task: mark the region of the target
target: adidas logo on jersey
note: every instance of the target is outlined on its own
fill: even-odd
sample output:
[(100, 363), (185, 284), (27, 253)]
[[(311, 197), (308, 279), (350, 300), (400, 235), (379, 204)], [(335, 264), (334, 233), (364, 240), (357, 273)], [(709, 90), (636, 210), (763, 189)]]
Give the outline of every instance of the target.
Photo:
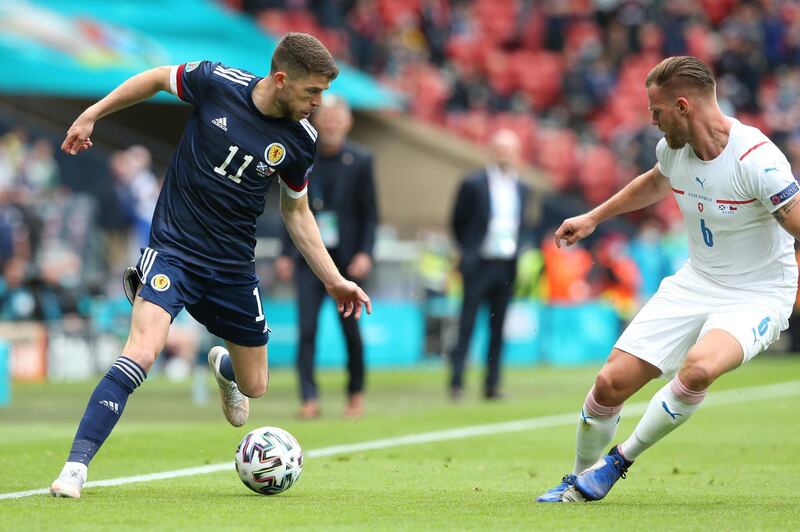
[(119, 407), (118, 403), (106, 400), (101, 400), (99, 403), (104, 406), (108, 407), (110, 410), (116, 414), (119, 414)]
[(227, 132), (227, 118), (225, 117), (221, 117), (212, 120), (212, 124)]

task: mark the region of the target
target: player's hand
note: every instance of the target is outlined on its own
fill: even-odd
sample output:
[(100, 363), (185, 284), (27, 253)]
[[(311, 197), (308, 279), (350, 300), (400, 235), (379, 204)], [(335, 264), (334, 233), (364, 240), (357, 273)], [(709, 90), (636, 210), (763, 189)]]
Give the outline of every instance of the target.
[(367, 295), (358, 285), (351, 281), (342, 278), (337, 284), (326, 286), (327, 293), (336, 301), (337, 310), (346, 318), (353, 314), (355, 319), (359, 319), (362, 311), (362, 304), (366, 309), (367, 313), (371, 315), (371, 303), (370, 299)]
[(293, 258), (283, 255), (276, 258), (274, 264), (276, 275), (278, 279), (284, 282), (288, 282), (292, 279), (294, 272), (294, 263)]
[(557, 247), (561, 248), (561, 241), (565, 242), (568, 247), (593, 233), (597, 225), (588, 214), (584, 214), (565, 220), (556, 231), (554, 236)]
[(66, 137), (61, 147), (62, 152), (72, 155), (75, 155), (80, 152), (88, 149), (92, 147), (90, 136), (93, 130), (95, 121), (82, 113), (75, 121), (69, 129)]
[(347, 273), (349, 277), (357, 279), (362, 279), (368, 275), (372, 267), (372, 260), (368, 254), (361, 252), (354, 255), (354, 256), (347, 268)]

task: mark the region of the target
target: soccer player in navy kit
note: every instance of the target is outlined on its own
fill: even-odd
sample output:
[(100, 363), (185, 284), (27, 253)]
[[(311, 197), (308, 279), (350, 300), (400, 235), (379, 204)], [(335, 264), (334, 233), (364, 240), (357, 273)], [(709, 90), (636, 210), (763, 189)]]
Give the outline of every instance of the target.
[(322, 242), (306, 196), (307, 180), (315, 154), (316, 132), (306, 119), (320, 103), (322, 94), (339, 73), (329, 51), (314, 36), (290, 32), (276, 45), (269, 75), (263, 78), (219, 63), (204, 61), (151, 69), (129, 79), (81, 114), (69, 130), (61, 149), (72, 156), (92, 146), (90, 136), (97, 119), (144, 100), (161, 91), (168, 91), (195, 107), (172, 160), (154, 213), (149, 243), (136, 266), (125, 273), (125, 291), (133, 304), (131, 332), (122, 354), (94, 390), (78, 428), (67, 463), (49, 491), (55, 496), (78, 498), (87, 475), (88, 464), (113, 429), (131, 393), (141, 384), (165, 342), (171, 322), (184, 307), (212, 333), (224, 339), (227, 347), (215, 346), (208, 357), (219, 384), (224, 415), (234, 427), (245, 424), (249, 411), (248, 397), (259, 397), (267, 390), (267, 345), (269, 330), (262, 308), (254, 266), (255, 220), (263, 212), (266, 193), (274, 180), (280, 181), (280, 213), (294, 242), (345, 316), (361, 316), (362, 305), (371, 313), (370, 298), (354, 283), (342, 278)]

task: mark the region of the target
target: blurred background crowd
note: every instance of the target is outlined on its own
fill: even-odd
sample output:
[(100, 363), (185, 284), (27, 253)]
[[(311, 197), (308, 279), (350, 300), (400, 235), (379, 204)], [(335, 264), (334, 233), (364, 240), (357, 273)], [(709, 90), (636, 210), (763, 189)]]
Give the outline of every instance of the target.
[[(558, 192), (580, 195), (595, 205), (656, 162), (653, 147), (661, 135), (650, 124), (643, 81), (648, 71), (663, 58), (672, 55), (693, 55), (713, 66), (718, 80), (718, 97), (723, 111), (761, 129), (789, 154), (796, 169), (800, 159), (800, 4), (793, 1), (771, 0), (540, 0), (227, 0), (228, 4), (252, 14), (264, 29), (279, 34), (291, 30), (315, 33), (336, 55), (410, 95), (407, 112), (483, 144), (494, 130), (503, 127), (514, 129), (522, 138), (528, 160), (542, 170)], [(663, 227), (673, 224), (679, 215), (671, 200), (640, 216), (654, 216)]]
[[(407, 96), (404, 113), (480, 144), (501, 127), (515, 131), (522, 141), (524, 156), (560, 197), (572, 197), (582, 209), (599, 203), (637, 175), (655, 164), (654, 148), (661, 135), (650, 123), (643, 81), (648, 71), (663, 57), (689, 53), (714, 65), (722, 111), (760, 128), (782, 148), (797, 172), (800, 161), (800, 5), (790, 0), (685, 0), (569, 0), (225, 0), (226, 5), (251, 17), (266, 32), (304, 31), (317, 35), (339, 60), (364, 70)], [(149, 150), (140, 144), (102, 153), (102, 171), (93, 171), (89, 181), (109, 185), (110, 193), (96, 194), (92, 186), (75, 188), (61, 178), (65, 158), (58, 152), (59, 133), (0, 118), (0, 321), (61, 321), (65, 318), (96, 316), (98, 302), (119, 299), (123, 267), (134, 263), (146, 241), (163, 170), (155, 170)], [(610, 302), (623, 324), (688, 255), (680, 215), (672, 198), (632, 215), (620, 231), (608, 232), (584, 245), (558, 251), (551, 241), (552, 226), (532, 229), (532, 244), (520, 257), (516, 297), (554, 304), (573, 304), (601, 299)], [(446, 227), (420, 227), (415, 243), (412, 291), (421, 302), (433, 295), (458, 299), (460, 289), (454, 249)], [(265, 292), (280, 291), (266, 261), (260, 266)], [(376, 271), (373, 294), (392, 293), (391, 280)], [(378, 238), (391, 238), (392, 227), (382, 227)]]

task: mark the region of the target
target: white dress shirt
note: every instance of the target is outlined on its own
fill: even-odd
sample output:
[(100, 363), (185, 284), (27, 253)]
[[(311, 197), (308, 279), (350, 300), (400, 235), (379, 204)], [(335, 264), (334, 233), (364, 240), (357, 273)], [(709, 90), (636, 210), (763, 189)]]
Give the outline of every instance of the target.
[(481, 256), (486, 259), (511, 259), (515, 256), (518, 244), (519, 218), (521, 206), (518, 191), (518, 175), (515, 171), (505, 172), (495, 165), (489, 165), (487, 169), (490, 197), (490, 217), (486, 235), (481, 248)]

